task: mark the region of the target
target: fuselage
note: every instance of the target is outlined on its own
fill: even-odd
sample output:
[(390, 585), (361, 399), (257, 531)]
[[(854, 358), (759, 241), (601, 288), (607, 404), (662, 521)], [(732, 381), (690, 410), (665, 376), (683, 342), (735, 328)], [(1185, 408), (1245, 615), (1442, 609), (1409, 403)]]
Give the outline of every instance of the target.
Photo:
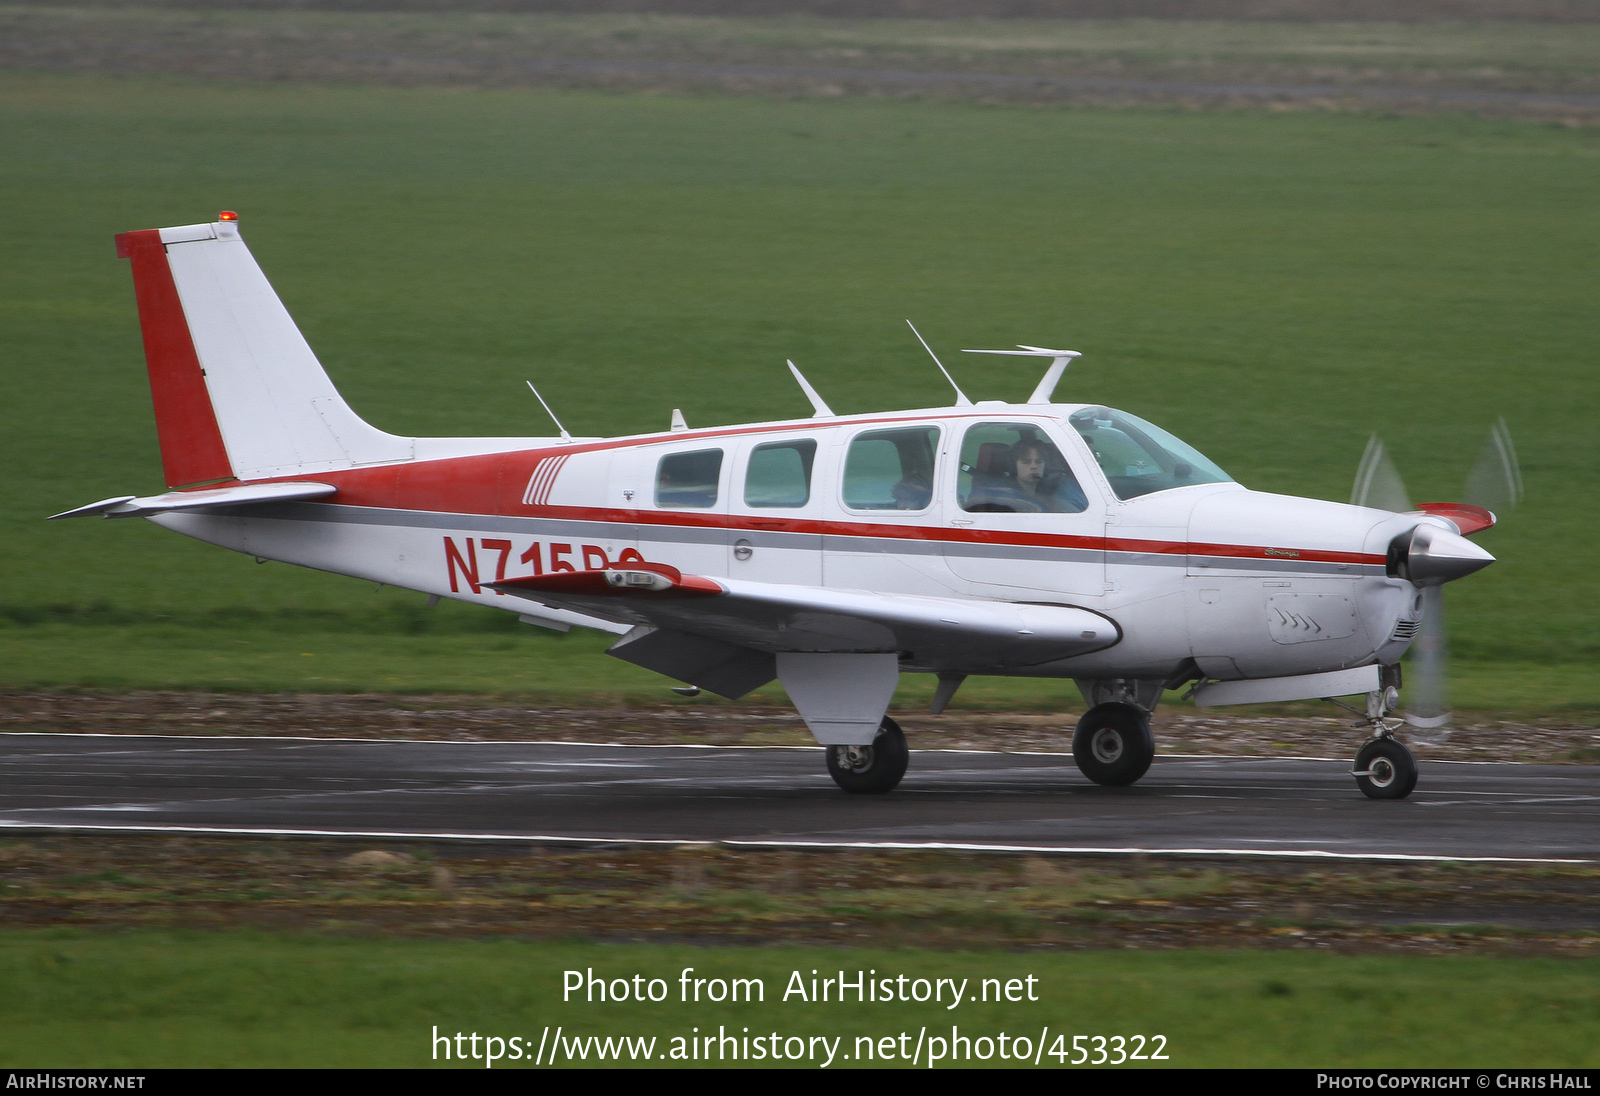
[(1190, 667), (1215, 680), (1307, 674), (1397, 660), (1416, 631), (1421, 609), (1417, 588), (1386, 567), (1386, 549), (1418, 516), (1246, 490), (1181, 443), (1131, 416), (1090, 405), (982, 403), (952, 408), (790, 421), (609, 439), (425, 440), (411, 459), (314, 473), (338, 492), (327, 499), (153, 516), (159, 525), (242, 552), (516, 612), (538, 624), (587, 626), (621, 634), (628, 626), (556, 606), (541, 609), (487, 587), (503, 579), (653, 563), (694, 575), (833, 590), (1081, 608), (1113, 621), (1118, 638), (1095, 650), (1059, 659), (1010, 665), (981, 649), (929, 658), (901, 651), (902, 670), (1096, 678), (1168, 679)]

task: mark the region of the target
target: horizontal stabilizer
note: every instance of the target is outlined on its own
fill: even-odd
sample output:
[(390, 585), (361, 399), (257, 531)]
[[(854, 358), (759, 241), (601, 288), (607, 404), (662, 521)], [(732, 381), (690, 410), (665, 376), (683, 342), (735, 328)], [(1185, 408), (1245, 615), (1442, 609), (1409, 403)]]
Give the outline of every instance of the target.
[(118, 496), (51, 516), (50, 520), (96, 514), (106, 517), (134, 517), (166, 512), (204, 510), (210, 508), (305, 500), (328, 497), (336, 493), (337, 488), (331, 484), (306, 482), (276, 482), (187, 491), (177, 491), (149, 497)]

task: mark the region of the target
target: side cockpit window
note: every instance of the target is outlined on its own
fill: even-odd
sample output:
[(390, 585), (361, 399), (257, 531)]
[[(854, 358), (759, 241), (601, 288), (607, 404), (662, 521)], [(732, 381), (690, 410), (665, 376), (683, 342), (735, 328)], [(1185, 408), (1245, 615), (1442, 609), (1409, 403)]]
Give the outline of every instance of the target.
[(859, 435), (851, 441), (844, 468), (843, 501), (848, 508), (856, 510), (890, 510), (919, 511), (927, 508), (932, 498), (934, 458), (940, 436), (938, 427), (919, 426), (869, 432)]
[(716, 506), (723, 453), (721, 448), (665, 455), (660, 460), (656, 477), (655, 504), (662, 508), (708, 508)]
[(744, 500), (746, 505), (753, 508), (801, 508), (809, 502), (812, 470), (817, 447), (815, 440), (805, 439), (770, 443), (757, 446), (751, 453), (746, 473)]
[(1086, 496), (1058, 447), (1032, 423), (979, 423), (969, 428), (963, 438), (957, 493), (962, 509), (971, 512), (1043, 513), (1081, 513), (1087, 508)]

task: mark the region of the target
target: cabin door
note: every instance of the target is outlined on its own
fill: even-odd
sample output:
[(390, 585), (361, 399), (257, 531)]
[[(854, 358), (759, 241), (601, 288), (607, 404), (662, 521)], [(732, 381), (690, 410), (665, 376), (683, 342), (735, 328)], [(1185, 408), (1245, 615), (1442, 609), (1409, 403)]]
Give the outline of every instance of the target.
[(1104, 590), (1106, 505), (1093, 479), (1081, 474), (1079, 447), (1058, 435), (1048, 422), (1012, 420), (965, 423), (952, 458), (955, 472), (945, 512), (944, 549), (952, 574), (964, 581), (967, 593), (1010, 600), (1078, 604), (1099, 600)]

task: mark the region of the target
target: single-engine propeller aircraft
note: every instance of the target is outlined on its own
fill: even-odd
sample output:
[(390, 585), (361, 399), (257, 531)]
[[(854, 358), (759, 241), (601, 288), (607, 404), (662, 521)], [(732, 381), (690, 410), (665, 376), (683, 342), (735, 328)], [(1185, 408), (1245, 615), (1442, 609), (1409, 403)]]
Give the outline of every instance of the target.
[(1197, 705), (1363, 696), (1369, 740), (1356, 755), (1354, 777), (1370, 798), (1404, 798), (1417, 781), (1412, 754), (1396, 739), (1400, 658), (1421, 627), (1428, 590), (1481, 569), (1494, 558), (1464, 537), (1494, 523), (1492, 512), (1467, 504), (1427, 504), (1406, 513), (1249, 491), (1191, 446), (1136, 415), (1104, 406), (1054, 403), (1053, 393), (1076, 352), (1033, 347), (982, 352), (1048, 360), (1044, 377), (1024, 404), (957, 399), (947, 408), (837, 416), (791, 363), (814, 414), (789, 421), (691, 430), (676, 411), (668, 431), (631, 437), (418, 438), (389, 435), (360, 419), (340, 396), (241, 239), (235, 213), (214, 222), (118, 235), (118, 256), (131, 259), (167, 492), (111, 498), (58, 515), (142, 516), (170, 530), (245, 553), (510, 611), (532, 625), (615, 633), (610, 655), (733, 699), (777, 678), (822, 747), (833, 779), (847, 792), (886, 793), (907, 770), (906, 738), (886, 712), (901, 672), (937, 674), (934, 712), (942, 711), (968, 674), (1073, 678), (1088, 704), (1072, 743), (1082, 774), (1101, 785), (1129, 785), (1144, 775), (1155, 753), (1149, 718), (1164, 690), (1188, 686)]

